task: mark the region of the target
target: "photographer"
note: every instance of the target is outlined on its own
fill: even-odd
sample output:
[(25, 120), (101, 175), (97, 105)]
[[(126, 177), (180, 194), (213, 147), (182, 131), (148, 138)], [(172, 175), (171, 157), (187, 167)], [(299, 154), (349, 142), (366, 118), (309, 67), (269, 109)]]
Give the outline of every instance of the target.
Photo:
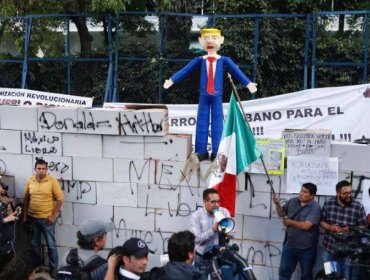
[(13, 226), (14, 226), (13, 222), (17, 220), (20, 212), (18, 207), (13, 213), (12, 199), (8, 198), (6, 190), (0, 182), (0, 271), (2, 271), (4, 266), (11, 260), (14, 254), (14, 243), (13, 245), (14, 235)]
[(366, 226), (366, 214), (363, 205), (353, 199), (352, 194), (352, 187), (350, 182), (343, 180), (336, 185), (336, 197), (326, 201), (322, 209), (322, 219), (320, 226), (326, 231), (323, 242), (323, 250), (322, 257), (324, 262), (336, 260), (339, 265), (340, 277), (345, 277), (345, 279), (358, 279), (357, 277), (358, 271), (354, 268), (351, 276), (349, 271), (350, 260), (349, 256), (338, 258), (333, 257), (335, 240), (334, 234), (343, 233), (349, 233), (350, 227), (359, 226)]
[(314, 199), (317, 189), (316, 185), (311, 183), (303, 183), (301, 189), (299, 196), (291, 199), (283, 206), (280, 205), (279, 197), (273, 196), (273, 202), (275, 203), (277, 212), (280, 217), (284, 217), (283, 224), (287, 227), (286, 232), (286, 237), (284, 241), (279, 272), (279, 280), (286, 280), (290, 279), (295, 269), (298, 261), (300, 265), (302, 274), (301, 279), (313, 279), (312, 270), (315, 262), (321, 212), (319, 204)]

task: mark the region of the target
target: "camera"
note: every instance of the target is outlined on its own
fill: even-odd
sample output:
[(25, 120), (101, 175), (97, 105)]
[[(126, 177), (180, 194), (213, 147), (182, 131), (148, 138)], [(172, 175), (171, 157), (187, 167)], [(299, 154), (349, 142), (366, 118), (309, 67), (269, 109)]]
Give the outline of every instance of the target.
[(210, 249), (205, 251), (203, 255), (204, 263), (200, 266), (200, 270), (209, 271), (210, 277), (211, 280), (219, 280), (223, 279), (228, 280), (238, 279), (249, 280), (256, 280), (255, 276), (252, 269), (244, 258), (238, 254), (239, 246), (236, 244), (229, 245), (230, 239), (224, 228), (223, 230), (219, 232), (219, 244), (214, 246)]
[(351, 257), (351, 262), (353, 263), (365, 265), (370, 265), (370, 230), (363, 227), (352, 227), (348, 233), (342, 233), (334, 234), (334, 239), (338, 242), (335, 242), (334, 247), (334, 256), (339, 258), (349, 256)]

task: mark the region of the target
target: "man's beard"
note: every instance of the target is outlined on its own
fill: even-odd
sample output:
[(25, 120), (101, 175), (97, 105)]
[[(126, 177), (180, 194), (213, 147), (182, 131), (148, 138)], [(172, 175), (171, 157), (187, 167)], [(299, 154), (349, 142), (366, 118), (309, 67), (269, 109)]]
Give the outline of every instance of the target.
[(351, 205), (353, 198), (351, 195), (350, 197), (346, 197), (346, 199), (341, 199), (343, 198), (339, 197), (339, 201), (343, 204), (347, 206)]

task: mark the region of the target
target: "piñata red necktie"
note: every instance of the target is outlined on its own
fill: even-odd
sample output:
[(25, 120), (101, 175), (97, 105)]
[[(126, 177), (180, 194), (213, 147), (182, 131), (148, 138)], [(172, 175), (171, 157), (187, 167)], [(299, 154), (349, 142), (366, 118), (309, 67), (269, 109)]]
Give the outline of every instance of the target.
[(214, 57), (208, 57), (207, 59), (209, 63), (208, 77), (207, 88), (207, 93), (210, 95), (212, 95), (214, 92), (215, 91), (214, 86), (214, 77), (213, 66), (213, 62), (217, 59)]

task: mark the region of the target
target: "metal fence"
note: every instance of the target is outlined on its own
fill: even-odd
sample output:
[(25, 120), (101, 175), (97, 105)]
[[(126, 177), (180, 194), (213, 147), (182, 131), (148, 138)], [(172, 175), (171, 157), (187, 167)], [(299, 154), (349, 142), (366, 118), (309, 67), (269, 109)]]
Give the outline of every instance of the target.
[[(199, 72), (195, 71), (182, 82), (165, 91), (162, 86), (164, 81), (194, 57), (205, 53), (198, 44), (199, 29), (211, 25), (221, 29), (226, 40), (219, 53), (231, 57), (250, 79), (258, 83), (258, 94), (250, 97), (246, 89), (239, 88), (242, 99), (255, 98), (281, 94), (308, 88), (366, 83), (368, 79), (368, 18), (370, 11), (358, 12), (323, 12), (305, 15), (293, 14), (189, 15), (191, 14), (125, 12), (114, 16), (106, 15), (31, 15), (24, 17), (0, 17), (0, 86), (21, 88), (95, 97), (95, 105), (105, 102), (176, 103), (197, 103)], [(230, 85), (225, 81), (225, 95), (232, 91)]]

